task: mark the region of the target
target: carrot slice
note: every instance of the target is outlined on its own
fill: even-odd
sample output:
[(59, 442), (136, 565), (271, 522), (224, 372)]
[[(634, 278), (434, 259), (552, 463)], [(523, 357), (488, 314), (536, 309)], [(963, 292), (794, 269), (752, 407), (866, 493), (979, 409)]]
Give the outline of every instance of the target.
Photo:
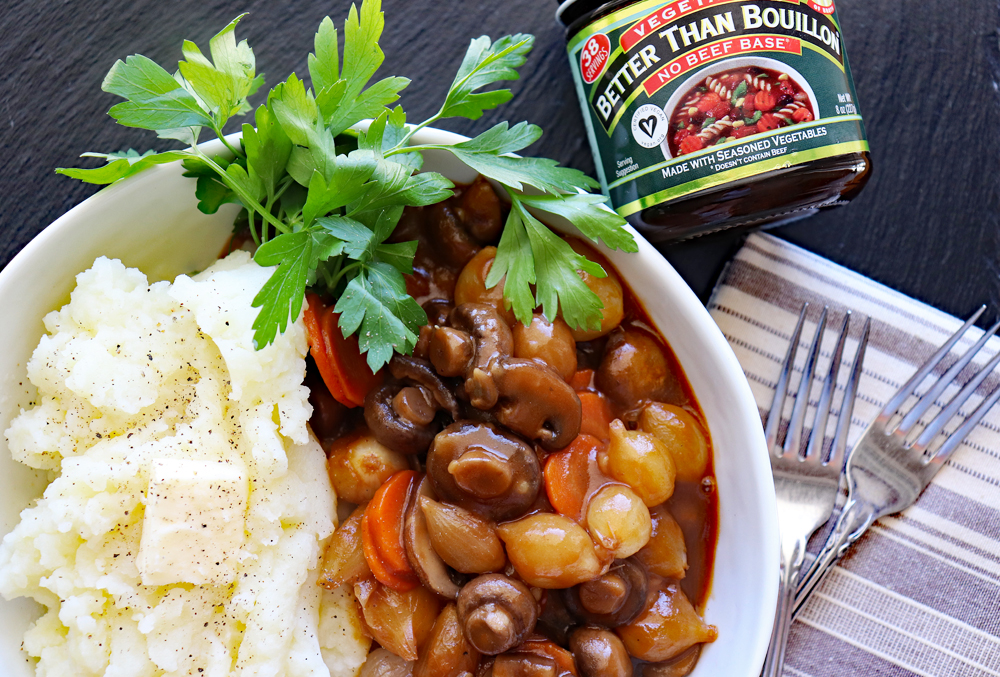
[(604, 442), (610, 442), (610, 423), (613, 419), (610, 403), (603, 394), (595, 392), (577, 392), (581, 403), (582, 415), (580, 433), (590, 435), (599, 439)]
[(585, 369), (576, 371), (569, 381), (569, 385), (576, 391), (583, 391), (590, 390), (593, 386), (593, 381), (595, 374), (594, 369)]
[(383, 370), (373, 374), (360, 350), (357, 337), (353, 335), (345, 338), (338, 325), (339, 315), (325, 305), (317, 294), (308, 294), (303, 316), (311, 353), (325, 384), (335, 399), (349, 407), (363, 406), (367, 393), (381, 384), (383, 379)]
[(399, 592), (408, 592), (419, 585), (418, 579), (396, 575), (387, 568), (380, 555), (371, 533), (369, 520), (366, 515), (362, 517), (361, 530), (363, 550), (366, 562), (374, 577), (379, 583)]
[(562, 450), (551, 454), (546, 460), (543, 472), (546, 493), (552, 506), (558, 513), (578, 522), (582, 521), (587, 500), (596, 489), (608, 481), (600, 472), (597, 462), (597, 455), (604, 445), (600, 440), (590, 435), (582, 434), (577, 436), (569, 446)]
[(417, 473), (411, 470), (403, 470), (394, 474), (380, 486), (365, 510), (362, 526), (362, 543), (366, 559), (376, 579), (385, 585), (398, 591), (410, 590), (418, 584), (418, 578), (408, 560), (403, 539), (403, 529), (407, 504), (417, 478)]
[(320, 323), (325, 307), (318, 295), (312, 294), (307, 294), (306, 303), (303, 309), (303, 318), (307, 334), (307, 341), (310, 347), (310, 352), (325, 384), (333, 397), (339, 402), (349, 407), (355, 406), (346, 398), (340, 378), (331, 365), (322, 332)]

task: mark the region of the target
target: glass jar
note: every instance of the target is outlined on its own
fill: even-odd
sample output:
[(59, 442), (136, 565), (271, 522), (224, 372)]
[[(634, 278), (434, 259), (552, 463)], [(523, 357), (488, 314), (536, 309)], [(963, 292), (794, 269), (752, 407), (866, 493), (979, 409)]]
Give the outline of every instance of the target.
[(567, 29), (567, 49), (599, 178), (615, 209), (651, 241), (670, 241), (733, 227), (749, 228), (785, 223), (846, 202), (858, 194), (870, 175), (871, 159), (833, 0), (614, 0), (566, 0), (556, 14)]

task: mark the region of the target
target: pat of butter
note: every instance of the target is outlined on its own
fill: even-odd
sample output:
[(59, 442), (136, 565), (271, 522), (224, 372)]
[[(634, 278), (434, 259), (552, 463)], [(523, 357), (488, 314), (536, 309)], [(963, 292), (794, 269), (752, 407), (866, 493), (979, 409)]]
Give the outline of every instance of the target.
[(245, 467), (227, 462), (178, 459), (158, 459), (153, 461), (148, 485), (146, 506), (140, 547), (136, 562), (143, 584), (153, 586), (181, 583), (200, 585), (221, 585), (231, 583), (235, 578), (239, 552), (245, 541), (245, 522), (249, 489)]

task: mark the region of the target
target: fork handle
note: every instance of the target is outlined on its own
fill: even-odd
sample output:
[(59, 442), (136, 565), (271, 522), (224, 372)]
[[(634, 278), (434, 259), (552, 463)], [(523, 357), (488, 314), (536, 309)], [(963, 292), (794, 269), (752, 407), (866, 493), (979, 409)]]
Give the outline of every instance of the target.
[(791, 618), (796, 617), (816, 587), (823, 581), (835, 564), (873, 523), (877, 517), (876, 510), (871, 504), (849, 498), (825, 543), (808, 569), (799, 578), (791, 610)]
[(771, 638), (761, 676), (766, 677), (780, 677), (783, 669), (788, 635), (792, 620), (791, 612), (794, 599), (795, 585), (804, 557), (806, 544), (805, 539), (798, 539), (791, 549), (782, 548), (779, 576), (779, 585), (776, 611)]

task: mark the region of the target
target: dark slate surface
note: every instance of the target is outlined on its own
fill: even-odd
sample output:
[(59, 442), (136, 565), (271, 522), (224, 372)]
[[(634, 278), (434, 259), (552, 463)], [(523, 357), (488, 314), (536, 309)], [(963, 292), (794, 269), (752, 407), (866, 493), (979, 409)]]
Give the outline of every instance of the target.
[[(994, 304), (984, 321), (995, 319), (1000, 298), (1000, 209), (997, 72), (1000, 66), (997, 44), (997, 3), (966, 0), (838, 0), (838, 6), (874, 155), (875, 176), (853, 204), (774, 231), (783, 237), (949, 312), (964, 315), (985, 301)], [(0, 11), (0, 265), (4, 265), (41, 229), (96, 189), (53, 174), (53, 167), (74, 165), (80, 152), (167, 146), (146, 132), (120, 127), (103, 114), (117, 99), (100, 91), (100, 82), (114, 60), (137, 51), (171, 67), (180, 56), (180, 42), (187, 37), (207, 47), (208, 38), (241, 11), (251, 12), (237, 33), (248, 38), (270, 83), (281, 81), (290, 71), (305, 74), (305, 57), (320, 19), (329, 13), (340, 26), (349, 5), (346, 1), (101, 0), (5, 0)], [(538, 39), (523, 80), (514, 85), (515, 101), (477, 122), (448, 122), (444, 127), (471, 134), (504, 119), (538, 122), (547, 132), (531, 151), (592, 173), (593, 165), (564, 56), (562, 31), (553, 18), (555, 3), (541, 0), (477, 3), (448, 0), (386, 0), (385, 73), (405, 75), (413, 80), (402, 101), (412, 120), (430, 116), (441, 100), (470, 37), (529, 31)], [(704, 299), (721, 267), (740, 240), (724, 235), (662, 248), (666, 255)]]

